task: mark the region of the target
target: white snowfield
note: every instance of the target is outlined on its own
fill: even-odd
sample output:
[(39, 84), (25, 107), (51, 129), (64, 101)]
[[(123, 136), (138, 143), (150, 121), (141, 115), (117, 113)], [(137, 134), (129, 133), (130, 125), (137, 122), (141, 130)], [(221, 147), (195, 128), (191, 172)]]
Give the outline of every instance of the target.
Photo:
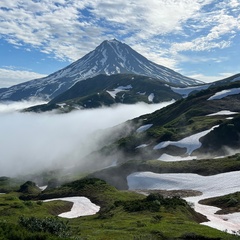
[(196, 159), (198, 157), (192, 156), (188, 156), (184, 157), (178, 156), (173, 156), (165, 153), (161, 155), (158, 159), (158, 160), (165, 161), (184, 161)]
[(184, 98), (188, 97), (189, 94), (194, 91), (198, 91), (207, 89), (210, 85), (211, 84), (207, 84), (205, 85), (196, 86), (190, 87), (186, 87), (182, 88), (178, 87), (171, 87), (172, 91), (174, 91), (174, 92), (179, 94), (182, 95), (183, 99)]
[(206, 135), (215, 128), (219, 126), (217, 125), (211, 128), (211, 129), (200, 132), (187, 137), (182, 139), (178, 141), (165, 141), (158, 144), (152, 148), (155, 150), (164, 148), (170, 145), (173, 145), (181, 148), (185, 148), (187, 149), (186, 153), (190, 155), (193, 151), (201, 147), (202, 143), (198, 140), (202, 137)]
[(110, 90), (105, 92), (108, 92), (111, 96), (111, 97), (115, 99), (117, 93), (124, 91), (127, 91), (133, 88), (132, 87), (131, 85), (126, 85), (128, 86), (120, 86), (111, 91)]
[(147, 124), (145, 125), (144, 125), (140, 127), (135, 131), (138, 133), (139, 133), (143, 132), (147, 130), (154, 125), (152, 124)]
[(211, 176), (202, 176), (195, 174), (159, 174), (151, 172), (137, 172), (132, 174), (127, 177), (128, 185), (130, 190), (143, 189), (141, 190), (148, 189), (175, 190), (190, 189), (199, 191), (203, 192), (201, 196), (191, 197), (185, 198), (189, 202), (194, 203), (194, 207), (196, 211), (206, 216), (210, 221), (202, 223), (202, 224), (224, 231), (226, 230), (232, 234), (232, 231), (236, 231), (240, 230), (240, 212), (231, 214), (221, 215), (215, 214), (219, 208), (198, 204), (199, 200), (205, 199), (207, 198), (221, 196), (239, 191), (240, 191), (240, 183), (239, 179), (240, 171), (234, 171), (236, 172), (231, 172), (219, 174)]
[(231, 115), (238, 114), (238, 112), (234, 112), (227, 110), (221, 110), (221, 111), (214, 113), (206, 115), (206, 116), (210, 116), (225, 115)]
[(45, 185), (43, 186), (38, 186), (38, 188), (42, 191), (44, 191), (48, 186), (49, 185)]
[(221, 99), (230, 95), (233, 95), (240, 94), (240, 88), (231, 88), (233, 89), (224, 90), (216, 93), (212, 96), (209, 98), (207, 99), (210, 100), (216, 100)]
[(73, 204), (72, 208), (69, 212), (65, 212), (58, 215), (59, 217), (68, 218), (76, 218), (82, 216), (87, 216), (96, 214), (100, 209), (100, 207), (91, 202), (88, 198), (75, 196), (76, 197), (71, 197), (59, 198), (44, 200), (44, 202), (54, 201), (58, 200), (65, 201), (73, 202)]

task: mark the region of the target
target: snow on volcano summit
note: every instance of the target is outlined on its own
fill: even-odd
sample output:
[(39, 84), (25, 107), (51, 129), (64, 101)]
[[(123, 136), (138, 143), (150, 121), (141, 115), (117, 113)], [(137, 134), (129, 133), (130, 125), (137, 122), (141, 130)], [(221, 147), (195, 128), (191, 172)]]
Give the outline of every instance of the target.
[(187, 86), (201, 84), (202, 82), (184, 76), (170, 69), (152, 62), (134, 50), (129, 46), (114, 39), (112, 40), (102, 42), (98, 47), (70, 65), (46, 77), (22, 83), (3, 90), (0, 94), (0, 100), (11, 100), (16, 101), (33, 97), (43, 98), (43, 99), (48, 100), (52, 99), (67, 90), (77, 82), (91, 78), (100, 74), (105, 74), (109, 75), (123, 73), (128, 73), (142, 75), (155, 78), (168, 83), (172, 83), (178, 86)]

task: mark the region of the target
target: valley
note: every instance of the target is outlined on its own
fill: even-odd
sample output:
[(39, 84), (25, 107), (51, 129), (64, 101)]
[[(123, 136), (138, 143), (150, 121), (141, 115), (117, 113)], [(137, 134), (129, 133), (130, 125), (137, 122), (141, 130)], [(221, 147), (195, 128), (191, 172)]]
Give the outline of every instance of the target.
[[(208, 84), (184, 76), (164, 67), (149, 61), (128, 46), (114, 39), (104, 42), (91, 52), (67, 67), (45, 77), (0, 90), (1, 106), (1, 135), (2, 149), (0, 155), (1, 162), (0, 177), (0, 235), (4, 239), (130, 239), (194, 240), (234, 240), (240, 238), (239, 194), (240, 190), (239, 176), (240, 172), (240, 81), (239, 74)], [(30, 107), (27, 103), (33, 97), (41, 97), (40, 105), (36, 102)], [(16, 108), (11, 109), (11, 104), (20, 105)]]

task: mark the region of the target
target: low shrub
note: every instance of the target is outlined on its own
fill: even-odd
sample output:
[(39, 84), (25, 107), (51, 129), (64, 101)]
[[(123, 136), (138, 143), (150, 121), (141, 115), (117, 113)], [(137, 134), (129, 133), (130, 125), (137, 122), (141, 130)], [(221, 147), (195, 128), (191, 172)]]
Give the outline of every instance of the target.
[(115, 206), (123, 206), (124, 210), (129, 212), (148, 211), (154, 212), (158, 212), (160, 208), (160, 206), (163, 206), (167, 208), (175, 208), (178, 206), (185, 206), (187, 205), (186, 201), (178, 197), (166, 198), (165, 198), (160, 194), (151, 194), (146, 197), (146, 198), (142, 200), (124, 201), (117, 201), (115, 202)]
[(28, 231), (33, 232), (47, 232), (51, 234), (53, 234), (60, 237), (67, 237), (70, 229), (66, 223), (62, 221), (57, 218), (47, 217), (40, 219), (42, 218), (30, 217), (25, 217), (21, 216), (20, 218), (19, 216), (19, 224), (27, 229)]

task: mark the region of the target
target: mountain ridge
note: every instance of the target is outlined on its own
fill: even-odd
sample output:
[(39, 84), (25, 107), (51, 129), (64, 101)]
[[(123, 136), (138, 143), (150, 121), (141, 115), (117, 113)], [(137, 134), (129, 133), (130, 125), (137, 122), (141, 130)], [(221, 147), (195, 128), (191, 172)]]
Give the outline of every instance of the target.
[(48, 100), (50, 100), (71, 87), (77, 82), (101, 74), (105, 74), (110, 75), (120, 73), (129, 73), (147, 76), (156, 78), (166, 82), (167, 83), (172, 83), (178, 86), (185, 86), (202, 84), (203, 82), (186, 77), (170, 69), (152, 62), (134, 50), (128, 45), (114, 39), (109, 41), (107, 39), (93, 50), (78, 60), (72, 63), (68, 66), (53, 73), (44, 78), (36, 79), (15, 85), (2, 91), (0, 89), (0, 100), (11, 100), (16, 101), (33, 97), (42, 98)]
[(42, 112), (47, 111), (54, 110), (63, 113), (78, 109), (95, 108), (106, 106), (105, 107), (115, 104), (133, 104), (139, 102), (144, 102), (149, 104), (180, 99), (181, 95), (173, 91), (170, 86), (169, 86), (157, 79), (139, 75), (129, 74), (121, 74), (107, 75), (101, 74), (92, 78), (78, 82), (72, 87), (63, 93), (58, 95), (46, 104), (32, 107), (25, 110), (26, 111)]
[(220, 157), (236, 152), (240, 145), (240, 127), (239, 123), (240, 115), (239, 98), (240, 86), (240, 82), (236, 81), (223, 86), (218, 86), (207, 89), (179, 100), (172, 104), (166, 107), (149, 114), (143, 115), (137, 118), (127, 121), (131, 128), (131, 130), (123, 136), (115, 139), (114, 143), (107, 145), (99, 151), (86, 158), (91, 159), (95, 162), (101, 163), (101, 159), (109, 159), (109, 161), (116, 160), (118, 165), (131, 160), (143, 160), (156, 159), (166, 161), (183, 161), (187, 160)]

